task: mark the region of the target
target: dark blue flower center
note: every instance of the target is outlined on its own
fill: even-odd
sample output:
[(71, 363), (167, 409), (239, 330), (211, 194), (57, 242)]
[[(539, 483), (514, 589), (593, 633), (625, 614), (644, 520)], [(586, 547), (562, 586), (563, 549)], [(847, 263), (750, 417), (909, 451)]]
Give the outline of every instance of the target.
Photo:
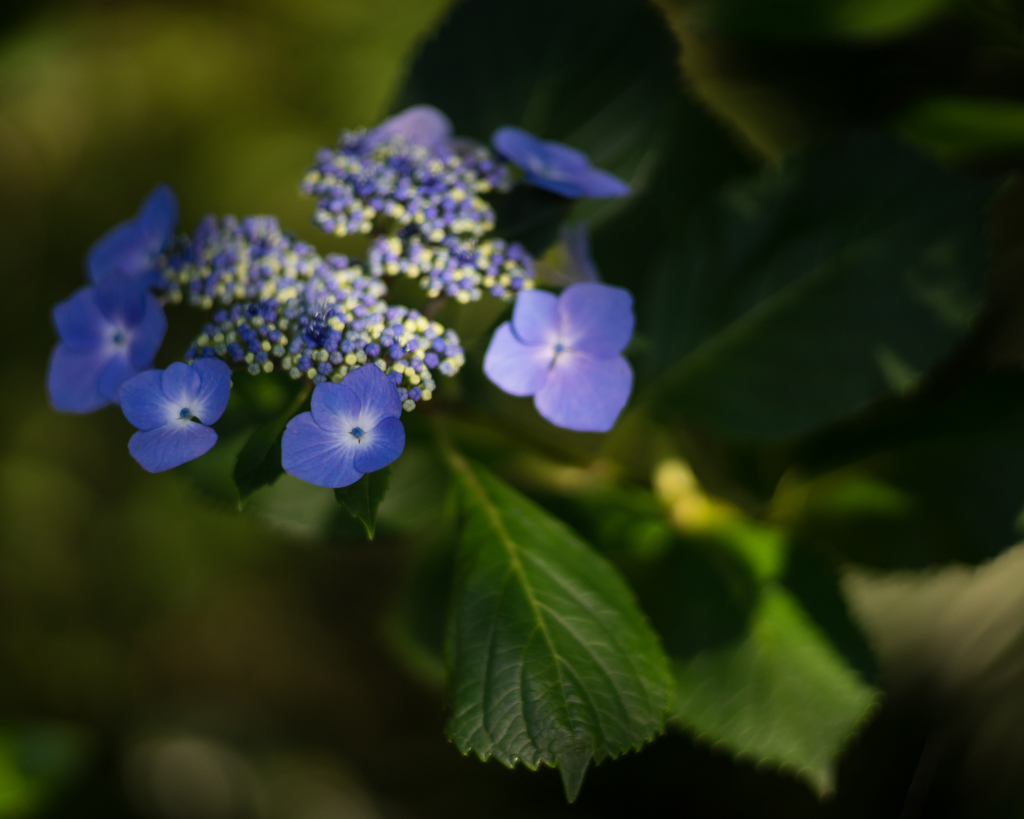
[(193, 417), (190, 408), (183, 408), (180, 412), (180, 419), (190, 419)]
[(555, 345), (554, 349), (555, 355), (557, 355), (565, 351), (566, 347), (560, 342)]
[(351, 434), (358, 440), (366, 433), (360, 427), (356, 427), (351, 430)]
[(124, 333), (118, 331), (113, 336), (112, 340), (115, 345), (123, 345), (126, 339)]

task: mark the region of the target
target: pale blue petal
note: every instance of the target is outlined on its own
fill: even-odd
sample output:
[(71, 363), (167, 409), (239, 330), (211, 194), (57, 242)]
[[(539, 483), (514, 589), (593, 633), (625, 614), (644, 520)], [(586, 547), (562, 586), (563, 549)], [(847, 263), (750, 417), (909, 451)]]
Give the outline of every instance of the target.
[(353, 391), (360, 400), (360, 413), (356, 424), (365, 431), (375, 427), (386, 417), (400, 417), (402, 410), (402, 401), (393, 382), (374, 364), (366, 364), (348, 373), (341, 383)]
[(512, 326), (518, 339), (527, 345), (541, 345), (553, 347), (559, 342), (560, 320), (558, 309), (558, 297), (551, 293), (539, 290), (524, 290), (518, 294), (513, 311)]
[(623, 288), (601, 283), (584, 282), (571, 285), (564, 290), (559, 298), (558, 306), (561, 322), (560, 340), (565, 347), (585, 352), (598, 358), (606, 358), (617, 355), (627, 346), (633, 334), (635, 322), (632, 294)]
[(211, 428), (198, 423), (185, 420), (178, 420), (152, 430), (136, 432), (129, 441), (129, 452), (144, 469), (153, 473), (165, 471), (195, 459), (207, 453), (215, 444), (218, 437), (216, 432)]
[(389, 417), (384, 419), (374, 428), (366, 433), (358, 440), (353, 463), (355, 469), (362, 473), (374, 472), (383, 468), (395, 461), (402, 453), (405, 443), (404, 427), (398, 418)]
[(132, 366), (137, 370), (143, 370), (151, 367), (166, 334), (168, 325), (165, 312), (159, 301), (154, 295), (147, 293), (144, 298), (144, 312), (140, 323), (129, 334), (129, 346)]
[(180, 407), (166, 397), (162, 387), (163, 372), (156, 370), (149, 370), (127, 379), (120, 387), (119, 397), (122, 410), (130, 423), (140, 430), (152, 430), (180, 419)]
[(204, 424), (208, 425), (216, 423), (224, 413), (230, 398), (231, 384), (231, 369), (224, 361), (214, 358), (203, 358), (197, 360), (190, 366), (201, 375), (201, 386), (198, 394), (193, 400), (190, 406), (192, 413)]
[(409, 144), (420, 145), (433, 152), (444, 151), (452, 134), (452, 125), (447, 116), (434, 106), (428, 105), (415, 105), (387, 119), (369, 133), (369, 137), (372, 142), (383, 141), (398, 135), (402, 135)]
[(632, 386), (633, 375), (629, 363), (621, 356), (605, 359), (597, 359), (582, 353), (568, 352), (558, 356), (543, 388), (537, 392), (534, 401), (539, 414), (554, 425), (572, 430), (586, 432), (605, 432), (611, 429), (628, 400)]
[(516, 338), (510, 322), (506, 322), (499, 326), (493, 335), (485, 355), (483, 367), (484, 372), (493, 383), (509, 394), (522, 397), (532, 395), (544, 385), (554, 356), (553, 348), (548, 347), (525, 345)]
[(180, 409), (189, 408), (199, 393), (202, 381), (199, 371), (182, 362), (174, 362), (164, 370), (162, 376), (162, 390), (167, 399)]
[(311, 401), (311, 409), (314, 420), (321, 429), (334, 433), (348, 433), (358, 425), (361, 402), (353, 390), (343, 383), (322, 382), (315, 387)]
[(86, 413), (101, 408), (111, 402), (99, 392), (99, 379), (109, 360), (109, 355), (103, 350), (80, 351), (70, 349), (67, 345), (61, 344), (54, 349), (49, 360), (47, 374), (47, 391), (50, 402), (54, 409), (67, 412)]
[(338, 488), (352, 484), (361, 478), (362, 473), (354, 468), (353, 462), (357, 440), (348, 433), (325, 432), (314, 421), (311, 411), (296, 415), (288, 424), (282, 439), (282, 465), (285, 471), (294, 476), (315, 485), (331, 488)]
[(95, 287), (86, 287), (78, 290), (72, 296), (56, 305), (52, 312), (54, 323), (61, 341), (69, 350), (88, 351), (104, 346), (112, 333), (110, 321), (104, 316), (97, 303)]

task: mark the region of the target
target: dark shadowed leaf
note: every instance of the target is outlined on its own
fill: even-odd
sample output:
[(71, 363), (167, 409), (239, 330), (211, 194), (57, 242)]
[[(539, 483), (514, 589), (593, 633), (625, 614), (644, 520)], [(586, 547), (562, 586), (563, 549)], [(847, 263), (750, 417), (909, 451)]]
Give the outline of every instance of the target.
[(659, 297), (652, 302), (660, 314), (651, 326), (658, 366), (670, 368), (655, 390), (665, 416), (695, 420), (738, 437), (761, 438), (797, 436), (860, 409), (881, 398), (906, 392), (963, 338), (980, 307), (987, 263), (984, 208), (993, 187), (946, 171), (907, 148), (883, 139), (863, 136), (835, 148), (813, 152), (759, 178), (728, 189), (684, 235), (661, 272)]
[(376, 472), (364, 474), (360, 480), (350, 486), (335, 489), (335, 494), (338, 504), (362, 523), (370, 540), (374, 539), (378, 509), (388, 490), (393, 468), (389, 466)]
[(665, 657), (626, 584), (612, 566), (555, 519), (481, 467), (452, 454), (450, 459), (461, 490), (465, 518), (449, 627), (450, 700), (452, 711), (446, 731), (463, 753), (474, 752), (485, 760), (492, 756), (510, 767), (520, 761), (532, 770), (542, 763), (559, 767), (568, 799), (575, 800), (588, 765), (639, 747), (662, 731), (670, 684)]

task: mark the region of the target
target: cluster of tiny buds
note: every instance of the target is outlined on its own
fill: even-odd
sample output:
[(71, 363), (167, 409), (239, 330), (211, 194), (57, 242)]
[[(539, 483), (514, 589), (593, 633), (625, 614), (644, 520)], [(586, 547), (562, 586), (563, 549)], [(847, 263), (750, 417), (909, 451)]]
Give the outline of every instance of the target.
[(396, 136), (383, 141), (372, 137), (372, 131), (342, 131), (336, 149), (322, 149), (316, 154), (314, 166), (307, 172), (301, 187), (303, 192), (317, 199), (313, 220), (325, 232), (335, 235), (367, 234), (379, 228), (378, 218), (400, 228), (411, 228), (433, 242), (440, 242), (450, 235), (479, 237), (494, 229), (495, 211), (481, 196), (495, 190), (506, 191), (510, 184), (509, 168), (482, 146), (460, 143), (440, 154)]
[(425, 242), (418, 234), (379, 236), (370, 246), (367, 259), (369, 271), (375, 277), (400, 275), (419, 280), (429, 297), (450, 296), (462, 304), (479, 300), (485, 290), (493, 297), (511, 300), (521, 290), (534, 287), (534, 262), (523, 246), (516, 242), (508, 243), (498, 238), (481, 240), (448, 237), (440, 243)]
[(456, 333), (410, 309), (386, 303), (387, 286), (338, 254), (321, 258), (311, 246), (297, 242), (281, 232), (275, 220), (265, 217), (215, 219), (207, 216), (192, 241), (182, 238), (162, 262), (165, 302), (181, 302), (186, 296), (191, 304), (207, 308), (215, 302), (226, 308), (218, 311), (189, 348), (185, 360), (214, 356), (246, 367), (253, 376), (282, 368), (294, 378), (340, 381), (351, 368), (372, 362), (392, 378), (408, 411), (420, 400), (430, 400), (436, 387), (432, 371), (454, 376), (466, 360)]

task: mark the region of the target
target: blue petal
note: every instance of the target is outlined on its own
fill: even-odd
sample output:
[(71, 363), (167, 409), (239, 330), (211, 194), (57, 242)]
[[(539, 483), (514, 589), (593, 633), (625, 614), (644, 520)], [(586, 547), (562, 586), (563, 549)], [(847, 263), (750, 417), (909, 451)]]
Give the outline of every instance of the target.
[(194, 398), (190, 408), (193, 414), (204, 424), (209, 425), (217, 422), (223, 414), (229, 401), (231, 388), (231, 369), (224, 361), (214, 358), (203, 358), (194, 362), (192, 366), (200, 374), (202, 383), (198, 395)]
[(353, 465), (357, 440), (348, 433), (339, 434), (324, 431), (315, 422), (310, 411), (298, 415), (287, 424), (282, 440), (282, 465), (285, 471), (294, 476), (315, 485), (331, 488), (337, 488), (350, 485), (360, 479), (362, 475)]
[(628, 400), (632, 385), (632, 371), (627, 361), (621, 356), (607, 359), (596, 359), (583, 353), (567, 352), (558, 356), (543, 388), (537, 392), (534, 402), (539, 413), (554, 425), (575, 431), (592, 432), (605, 432), (611, 429)]
[(201, 424), (185, 420), (178, 420), (152, 430), (136, 432), (129, 441), (129, 452), (144, 469), (153, 473), (165, 471), (202, 456), (214, 446), (218, 437), (214, 430)]
[(311, 411), (316, 424), (323, 430), (334, 433), (349, 433), (358, 425), (361, 403), (355, 392), (343, 383), (322, 382), (315, 387), (311, 401)]
[(575, 148), (556, 141), (540, 141), (539, 158), (542, 162), (547, 172), (542, 175), (555, 179), (581, 176), (592, 169), (591, 161), (585, 153)]
[(123, 383), (119, 391), (119, 397), (122, 410), (130, 423), (137, 428), (144, 431), (158, 428), (180, 419), (180, 408), (165, 396), (162, 386), (163, 373), (159, 370), (150, 370), (134, 376)]
[(190, 408), (193, 402), (199, 393), (202, 381), (199, 371), (182, 362), (174, 362), (163, 371), (161, 382), (162, 390), (167, 399), (180, 410), (184, 408)]
[(50, 402), (54, 409), (67, 412), (84, 413), (91, 412), (111, 402), (99, 392), (99, 379), (109, 360), (108, 354), (104, 350), (81, 351), (73, 350), (61, 343), (54, 350), (49, 361), (47, 375), (47, 390)]
[(517, 296), (513, 312), (512, 326), (518, 339), (527, 345), (543, 345), (553, 347), (558, 343), (561, 323), (558, 310), (558, 297), (545, 291), (533, 290), (523, 290)]
[(408, 143), (423, 146), (432, 152), (439, 152), (446, 148), (452, 133), (452, 125), (447, 116), (434, 106), (428, 105), (415, 105), (387, 119), (369, 133), (370, 140), (374, 142), (386, 140), (398, 135), (403, 136)]
[(405, 440), (404, 427), (398, 418), (389, 417), (384, 419), (373, 429), (365, 433), (358, 442), (353, 462), (355, 469), (362, 473), (369, 473), (382, 469), (396, 460), (404, 450)]
[(137, 280), (119, 272), (106, 275), (96, 286), (96, 301), (99, 308), (110, 321), (122, 327), (135, 327), (142, 321), (147, 309), (147, 294)]
[(619, 354), (628, 344), (633, 334), (635, 323), (632, 294), (623, 288), (606, 284), (585, 282), (571, 285), (563, 291), (557, 303), (561, 321), (560, 341), (568, 348), (583, 351), (597, 358), (608, 358)]
[(151, 190), (141, 205), (137, 219), (141, 224), (149, 248), (154, 258), (166, 246), (173, 236), (178, 223), (179, 211), (177, 198), (172, 188), (164, 183)]
[(98, 383), (99, 392), (112, 403), (118, 403), (120, 388), (125, 381), (137, 374), (137, 370), (131, 365), (127, 351), (122, 348), (113, 350), (108, 353), (108, 361), (99, 378)]
[(367, 364), (349, 372), (341, 383), (353, 391), (359, 399), (361, 407), (357, 425), (364, 430), (374, 429), (385, 417), (400, 417), (402, 410), (402, 401), (393, 382), (374, 364)]
[(129, 346), (132, 365), (137, 370), (142, 370), (150, 368), (162, 344), (168, 326), (166, 316), (163, 308), (159, 301), (154, 295), (147, 293), (144, 298), (144, 312), (140, 322), (129, 334)]
[(508, 321), (499, 326), (492, 337), (485, 356), (483, 368), (485, 373), (490, 380), (505, 392), (520, 397), (534, 395), (544, 384), (554, 357), (553, 347), (525, 345), (517, 339)]
[(88, 274), (92, 281), (99, 283), (112, 274), (119, 273), (134, 279), (142, 279), (144, 285), (152, 282), (156, 258), (172, 237), (178, 218), (178, 204), (174, 193), (167, 185), (160, 185), (151, 192), (143, 202), (136, 217), (120, 224), (109, 231), (90, 248), (86, 263)]
[(53, 318), (60, 340), (67, 349), (83, 351), (95, 349), (104, 345), (112, 333), (110, 321), (104, 316), (97, 303), (95, 287), (86, 287), (78, 290), (72, 296), (53, 307)]
[(616, 198), (628, 196), (632, 192), (630, 186), (616, 175), (598, 168), (590, 168), (587, 172), (576, 179), (579, 191), (576, 198), (583, 197), (597, 199)]
[(522, 168), (528, 169), (531, 159), (541, 159), (544, 149), (545, 141), (523, 129), (513, 126), (505, 126), (497, 129), (492, 135), (491, 143), (496, 151), (510, 161)]

